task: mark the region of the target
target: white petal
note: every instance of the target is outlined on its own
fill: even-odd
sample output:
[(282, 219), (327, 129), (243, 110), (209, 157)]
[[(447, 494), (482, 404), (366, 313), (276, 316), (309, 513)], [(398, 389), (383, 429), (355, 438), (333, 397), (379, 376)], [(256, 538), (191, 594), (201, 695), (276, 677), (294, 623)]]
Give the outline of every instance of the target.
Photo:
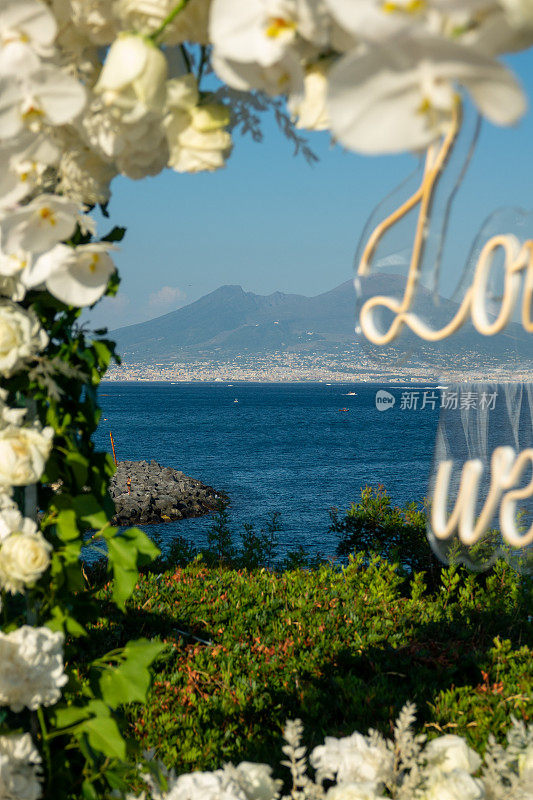
[(426, 115), (417, 112), (421, 101), (421, 95), (412, 64), (402, 65), (399, 59), (394, 63), (390, 57), (389, 51), (376, 47), (364, 55), (350, 54), (344, 57), (332, 68), (329, 77), (328, 107), (332, 131), (341, 143), (350, 149), (364, 153), (391, 153), (426, 147), (439, 133), (429, 126)]
[(299, 62), (292, 53), (288, 53), (282, 60), (268, 67), (263, 67), (254, 62), (244, 63), (219, 57), (215, 54), (212, 59), (213, 68), (219, 77), (230, 86), (241, 91), (246, 91), (253, 87), (274, 96), (278, 94), (303, 94), (304, 74)]
[(106, 60), (96, 86), (96, 91), (106, 90), (117, 90), (133, 82), (141, 73), (145, 66), (147, 58), (147, 49), (149, 45), (139, 36), (131, 35), (123, 35), (116, 39), (109, 50)]
[(8, 139), (18, 134), (21, 130), (23, 126), (23, 122), (21, 114), (21, 106), (24, 96), (21, 86), (13, 76), (0, 77), (0, 139)]
[(28, 76), (28, 85), (37, 97), (46, 116), (46, 121), (53, 125), (62, 125), (75, 119), (85, 106), (86, 100), (86, 94), (82, 85), (76, 80), (57, 68), (50, 66), (43, 66), (42, 68)]
[(44, 3), (33, 0), (3, 0), (0, 12), (0, 30), (22, 31), (32, 41), (41, 45), (48, 45), (52, 43), (56, 35), (57, 27), (54, 16)]
[(265, 5), (259, 0), (214, 0), (211, 8), (210, 19), (210, 38), (214, 45), (216, 55), (241, 62), (256, 62), (265, 66), (270, 65), (279, 59), (284, 51), (284, 45), (275, 39), (267, 37), (263, 28), (266, 18)]
[(54, 272), (64, 268), (74, 257), (74, 253), (73, 249), (63, 244), (58, 244), (52, 249), (38, 258), (22, 275), (22, 281), (27, 288), (32, 288), (43, 285)]
[(495, 124), (505, 126), (514, 124), (524, 115), (527, 109), (527, 102), (526, 97), (515, 77), (502, 66), (495, 74), (464, 79), (463, 83), (471, 95), (474, 101), (482, 114)]
[(0, 48), (0, 74), (5, 75), (19, 75), (37, 70), (41, 63), (39, 58), (35, 51), (26, 43), (19, 40), (16, 40)]
[(102, 297), (106, 289), (110, 277), (115, 270), (114, 262), (106, 252), (99, 251), (93, 246), (82, 247), (77, 248), (75, 259), (66, 263), (63, 267), (52, 273), (46, 282), (47, 289), (58, 299), (68, 305), (79, 307), (92, 305)]

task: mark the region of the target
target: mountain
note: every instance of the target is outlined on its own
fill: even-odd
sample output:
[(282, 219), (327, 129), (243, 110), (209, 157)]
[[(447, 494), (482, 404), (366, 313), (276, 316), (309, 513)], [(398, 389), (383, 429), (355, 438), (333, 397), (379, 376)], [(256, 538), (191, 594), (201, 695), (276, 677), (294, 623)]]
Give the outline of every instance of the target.
[[(332, 290), (314, 297), (276, 292), (266, 296), (244, 291), (240, 286), (230, 285), (223, 286), (187, 306), (151, 320), (111, 331), (120, 352), (131, 363), (158, 363), (209, 357), (222, 359), (244, 354), (263, 354), (275, 351), (299, 350), (325, 352), (341, 344), (356, 345), (357, 341), (354, 331), (356, 320), (356, 297), (352, 281), (347, 281)], [(425, 353), (432, 348), (441, 355), (463, 353), (467, 350), (493, 357), (515, 352), (522, 357), (531, 358), (531, 339), (520, 326), (511, 323), (504, 333), (494, 337), (483, 337), (469, 324), (448, 340), (435, 344), (423, 343)], [(379, 274), (365, 280), (365, 296), (380, 294), (401, 296), (405, 279), (397, 275)], [(432, 326), (441, 328), (452, 319), (457, 309), (457, 303), (439, 297), (432, 311)], [(403, 350), (420, 347), (419, 339), (408, 333), (393, 345)], [(418, 297), (430, 303), (429, 293), (420, 287)]]

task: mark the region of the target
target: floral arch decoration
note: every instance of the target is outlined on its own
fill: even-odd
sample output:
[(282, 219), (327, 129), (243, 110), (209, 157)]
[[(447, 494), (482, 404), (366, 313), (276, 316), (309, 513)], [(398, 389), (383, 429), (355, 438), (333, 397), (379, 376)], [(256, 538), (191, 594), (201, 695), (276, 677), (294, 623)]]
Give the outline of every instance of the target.
[[(363, 154), (428, 150), (425, 177), (415, 201), (428, 204), (427, 186), (445, 161), (446, 149), (459, 128), (461, 100), (465, 95), (492, 124), (512, 125), (523, 116), (527, 101), (516, 77), (498, 60), (500, 55), (533, 45), (533, 8), (526, 0), (170, 0), (0, 0), (0, 16), (0, 581), (3, 621), (0, 637), (0, 797), (10, 798), (126, 796), (131, 786), (132, 760), (123, 735), (119, 710), (125, 702), (144, 701), (150, 680), (149, 667), (164, 645), (139, 639), (90, 663), (85, 681), (75, 665), (75, 643), (86, 636), (95, 600), (79, 565), (82, 545), (106, 545), (114, 602), (122, 610), (135, 585), (139, 567), (156, 556), (158, 551), (140, 529), (121, 531), (111, 525), (112, 509), (106, 488), (114, 466), (108, 454), (96, 452), (91, 438), (100, 419), (95, 390), (116, 352), (101, 330), (92, 339), (78, 322), (81, 310), (118, 291), (118, 279), (112, 255), (123, 228), (99, 237), (90, 211), (99, 205), (105, 213), (113, 178), (119, 174), (138, 180), (167, 168), (180, 172), (212, 171), (223, 167), (233, 147), (232, 133), (240, 125), (254, 128), (254, 110), (273, 104), (286, 131), (301, 146), (298, 130), (328, 130), (345, 147)], [(207, 797), (215, 785), (235, 799), (277, 797), (279, 788), (264, 765), (241, 765), (196, 782), (195, 796)], [(392, 766), (387, 743), (360, 738), (350, 745), (382, 762), (365, 797), (376, 797)], [(427, 764), (456, 749), (471, 789), (478, 758), (455, 741), (426, 753)], [(531, 773), (531, 735), (516, 727), (512, 747), (526, 753), (514, 778), (516, 795)], [(532, 291), (530, 242), (525, 249), (513, 249), (512, 281), (527, 269), (529, 299)], [(323, 778), (336, 770), (333, 742), (315, 751), (314, 762)], [(299, 728), (295, 724), (286, 731), (293, 772), (299, 781)], [(203, 79), (213, 69), (220, 88), (206, 92)], [(363, 253), (361, 273), (368, 268), (372, 242)], [(68, 680), (76, 699), (61, 698)], [(402, 721), (404, 734), (412, 720), (408, 709)], [(152, 789), (156, 778), (165, 779), (152, 763)], [(423, 239), (423, 218), (417, 235)]]

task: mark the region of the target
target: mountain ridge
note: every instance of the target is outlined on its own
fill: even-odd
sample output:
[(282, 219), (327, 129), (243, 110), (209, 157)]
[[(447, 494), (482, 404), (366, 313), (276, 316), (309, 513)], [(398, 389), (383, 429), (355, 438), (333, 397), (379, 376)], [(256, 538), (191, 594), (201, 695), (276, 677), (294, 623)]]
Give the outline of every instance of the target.
[[(267, 295), (260, 295), (243, 289), (240, 285), (226, 284), (185, 306), (147, 321), (115, 329), (110, 334), (116, 339), (119, 351), (130, 361), (144, 363), (204, 357), (230, 358), (240, 354), (247, 354), (315, 349), (325, 352), (330, 348), (346, 344), (362, 346), (355, 334), (357, 299), (352, 279), (313, 297), (276, 291)], [(469, 323), (450, 339), (435, 344), (423, 343), (408, 331), (392, 346), (404, 350), (430, 346), (439, 354), (459, 354), (467, 349), (492, 356), (507, 353), (510, 348), (522, 357), (531, 357), (531, 339), (519, 325), (512, 323), (503, 334), (495, 337), (482, 337)], [(399, 296), (403, 293), (404, 279), (400, 275), (380, 273), (365, 279), (365, 296), (384, 294)], [(458, 306), (451, 300), (439, 298), (432, 310), (432, 325), (441, 328), (453, 318)], [(420, 286), (418, 296), (423, 299), (433, 300), (427, 290)]]

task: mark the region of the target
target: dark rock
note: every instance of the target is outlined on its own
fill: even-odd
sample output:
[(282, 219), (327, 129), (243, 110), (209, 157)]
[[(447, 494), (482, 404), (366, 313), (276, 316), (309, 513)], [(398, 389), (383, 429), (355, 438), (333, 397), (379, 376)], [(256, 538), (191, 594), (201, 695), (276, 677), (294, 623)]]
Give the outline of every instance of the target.
[(113, 524), (124, 525), (147, 523), (157, 523), (189, 517), (196, 517), (211, 512), (216, 508), (219, 501), (228, 502), (227, 496), (173, 468), (162, 466), (154, 460), (149, 463), (145, 460), (118, 462), (117, 471), (110, 483), (110, 493), (115, 505), (116, 513)]

